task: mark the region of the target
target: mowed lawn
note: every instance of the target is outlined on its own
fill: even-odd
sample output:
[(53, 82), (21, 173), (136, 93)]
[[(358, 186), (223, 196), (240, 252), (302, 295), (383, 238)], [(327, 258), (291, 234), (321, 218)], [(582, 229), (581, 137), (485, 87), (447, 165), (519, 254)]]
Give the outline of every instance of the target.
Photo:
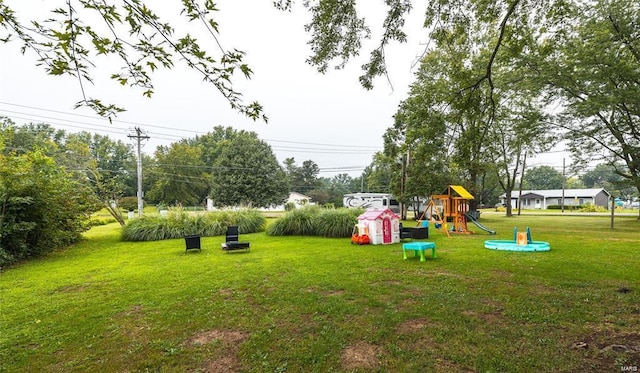
[[(584, 216), (525, 216), (508, 218), (501, 214), (483, 214), (481, 222), (499, 233), (492, 237), (471, 225), (476, 234), (449, 237), (431, 227), (430, 241), (437, 243), (437, 258), (402, 260), (401, 244), (369, 246), (351, 245), (350, 240), (313, 237), (272, 237), (259, 233), (240, 236), (251, 243), (251, 253), (224, 253), (219, 249), (224, 237), (204, 237), (202, 252), (184, 252), (184, 239), (137, 243), (119, 241), (119, 226), (112, 224), (91, 229), (82, 243), (40, 259), (30, 261), (0, 271), (0, 372), (342, 372), (618, 372), (625, 369), (640, 369), (640, 224), (635, 217), (618, 217), (613, 231), (608, 217)], [(514, 225), (522, 231), (529, 225), (534, 240), (547, 241), (552, 246), (549, 252), (532, 253), (496, 251), (483, 248), (484, 239), (512, 239)]]

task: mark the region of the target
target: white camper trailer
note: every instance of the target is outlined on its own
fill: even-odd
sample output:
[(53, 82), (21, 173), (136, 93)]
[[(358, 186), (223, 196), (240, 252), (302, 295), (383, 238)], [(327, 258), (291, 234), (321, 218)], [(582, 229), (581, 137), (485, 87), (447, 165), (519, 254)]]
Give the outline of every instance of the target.
[(343, 206), (347, 208), (381, 209), (389, 209), (395, 213), (400, 213), (400, 207), (399, 203), (392, 194), (382, 193), (352, 193), (343, 195)]

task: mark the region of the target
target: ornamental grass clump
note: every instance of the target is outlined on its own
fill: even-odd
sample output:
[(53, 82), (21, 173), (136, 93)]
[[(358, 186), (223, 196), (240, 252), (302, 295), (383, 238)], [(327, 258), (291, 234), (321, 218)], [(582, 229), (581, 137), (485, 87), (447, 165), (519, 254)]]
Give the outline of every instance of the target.
[(303, 235), (310, 236), (317, 235), (316, 233), (315, 220), (321, 211), (320, 207), (310, 205), (294, 210), (288, 212), (268, 227), (267, 234), (273, 236)]
[(364, 210), (360, 209), (325, 209), (315, 206), (307, 206), (288, 212), (268, 227), (267, 234), (273, 236), (299, 235), (312, 236), (335, 237), (349, 237), (357, 220), (357, 216), (361, 214)]
[(244, 208), (245, 209), (231, 210), (223, 210), (212, 212), (207, 214), (217, 221), (222, 224), (222, 230), (220, 234), (224, 234), (226, 227), (234, 225), (238, 226), (239, 232), (241, 234), (251, 233), (263, 231), (266, 225), (266, 219), (262, 213), (256, 209)]
[(258, 210), (249, 209), (220, 211), (204, 214), (191, 214), (181, 209), (171, 209), (166, 217), (157, 215), (146, 215), (140, 218), (130, 220), (122, 230), (121, 236), (123, 241), (153, 241), (180, 238), (186, 235), (198, 235), (206, 237), (223, 235), (228, 225), (238, 225), (241, 233), (252, 233), (264, 230), (266, 219)]
[(357, 217), (360, 211), (357, 211), (353, 209), (346, 209), (325, 209), (317, 216), (315, 226), (316, 235), (326, 237), (336, 238), (345, 237), (350, 237), (352, 233), (354, 225), (357, 223)]

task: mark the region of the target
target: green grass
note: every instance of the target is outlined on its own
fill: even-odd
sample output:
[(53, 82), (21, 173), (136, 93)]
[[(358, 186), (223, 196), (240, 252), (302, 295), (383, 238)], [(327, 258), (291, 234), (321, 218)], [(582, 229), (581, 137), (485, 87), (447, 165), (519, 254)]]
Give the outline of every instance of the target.
[[(496, 214), (483, 214), (481, 223), (498, 231), (498, 237), (481, 233), (448, 238), (431, 227), (431, 241), (436, 242), (438, 259), (403, 260), (401, 245), (351, 246), (350, 239), (294, 236), (272, 237), (264, 233), (242, 234), (241, 239), (251, 242), (251, 253), (224, 253), (219, 249), (224, 237), (204, 237), (202, 252), (185, 252), (183, 239), (148, 242), (121, 242), (118, 224), (95, 227), (85, 235), (86, 241), (48, 256), (0, 271), (0, 372), (89, 372), (190, 371), (317, 372), (340, 371), (435, 372), (468, 371), (491, 372), (619, 372), (622, 366), (640, 366), (640, 224), (635, 217), (617, 217), (615, 230), (609, 230), (609, 217), (537, 216), (506, 217)], [(511, 239), (514, 225), (523, 230), (529, 225), (534, 240), (550, 242), (552, 251), (542, 253), (499, 252), (482, 248), (484, 239)]]

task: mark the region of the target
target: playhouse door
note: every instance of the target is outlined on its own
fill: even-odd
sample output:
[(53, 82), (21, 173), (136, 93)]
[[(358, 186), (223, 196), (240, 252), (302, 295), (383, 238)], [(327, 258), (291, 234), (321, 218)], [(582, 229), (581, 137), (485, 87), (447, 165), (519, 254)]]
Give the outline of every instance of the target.
[(391, 220), (388, 218), (384, 218), (383, 221), (382, 234), (383, 232), (383, 244), (387, 244), (392, 243), (392, 231)]

